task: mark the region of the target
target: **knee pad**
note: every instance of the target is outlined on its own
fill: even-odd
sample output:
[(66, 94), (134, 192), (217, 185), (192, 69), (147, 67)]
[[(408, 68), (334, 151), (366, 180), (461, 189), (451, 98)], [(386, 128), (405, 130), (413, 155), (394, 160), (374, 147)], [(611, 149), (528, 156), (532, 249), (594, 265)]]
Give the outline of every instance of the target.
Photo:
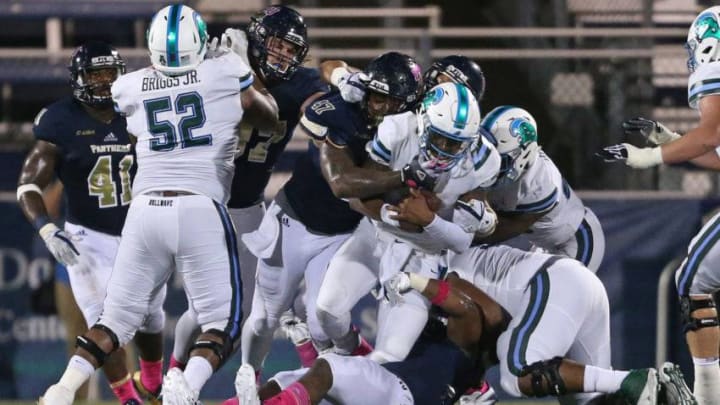
[(222, 366), (227, 359), (231, 356), (234, 350), (234, 343), (230, 337), (230, 335), (225, 332), (215, 329), (210, 329), (202, 334), (210, 334), (220, 338), (222, 341), (222, 344), (214, 340), (206, 339), (202, 339), (202, 335), (190, 348), (190, 353), (197, 349), (211, 349), (219, 360), (218, 370)]
[(710, 308), (715, 308), (715, 304), (712, 297), (696, 300), (691, 299), (689, 296), (680, 296), (679, 298), (681, 311), (681, 319), (683, 324), (683, 328), (685, 333), (708, 327), (716, 327), (720, 324), (717, 315), (713, 317), (699, 318), (692, 317), (693, 312), (699, 309)]
[(76, 339), (76, 347), (79, 347), (85, 350), (93, 356), (98, 364), (98, 367), (102, 367), (108, 355), (119, 348), (119, 343), (117, 335), (112, 330), (101, 324), (95, 324), (90, 328), (101, 330), (109, 336), (112, 342), (112, 349), (109, 354), (104, 351), (93, 341), (84, 336), (78, 336)]
[(550, 360), (537, 362), (523, 368), (521, 372), (520, 376), (531, 375), (532, 392), (534, 397), (543, 397), (549, 395), (561, 396), (566, 394), (567, 390), (559, 372), (559, 367), (562, 362), (562, 357), (556, 357)]

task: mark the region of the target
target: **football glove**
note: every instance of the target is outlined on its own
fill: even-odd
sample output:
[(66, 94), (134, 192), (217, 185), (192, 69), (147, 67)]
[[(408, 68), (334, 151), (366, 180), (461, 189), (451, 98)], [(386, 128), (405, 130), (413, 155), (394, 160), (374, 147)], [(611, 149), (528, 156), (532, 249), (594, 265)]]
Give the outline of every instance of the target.
[(604, 148), (595, 154), (606, 162), (625, 161), (626, 165), (638, 169), (649, 168), (663, 163), (661, 147), (643, 148), (638, 148), (632, 145), (625, 143), (613, 145)]
[(72, 266), (77, 264), (79, 253), (72, 242), (74, 240), (80, 240), (76, 237), (72, 236), (63, 230), (59, 229), (54, 223), (48, 223), (42, 227), (39, 231), (40, 236), (42, 237), (48, 249), (58, 262), (66, 266)]
[(411, 286), (409, 274), (405, 272), (399, 272), (383, 283), (384, 295), (391, 305), (397, 305), (404, 302), (402, 295), (411, 289)]
[(223, 55), (231, 51), (230, 49), (222, 45), (218, 37), (213, 37), (211, 41), (208, 42), (206, 56), (208, 58), (215, 58)]
[(649, 144), (660, 145), (679, 139), (681, 135), (670, 130), (661, 123), (657, 121), (651, 120), (641, 117), (635, 117), (627, 120), (621, 123), (626, 135), (639, 134), (644, 137)]
[(436, 182), (437, 174), (419, 160), (419, 156), (415, 156), (412, 161), (401, 169), (401, 181), (407, 186), (413, 188), (422, 188), (431, 191), (434, 189)]
[(491, 234), (495, 230), (497, 223), (497, 216), (490, 206), (483, 201), (472, 199), (468, 202), (458, 200), (455, 204), (453, 215), (453, 222), (460, 226), (465, 232), (474, 234), (479, 233), (484, 236)]
[(231, 28), (227, 28), (221, 37), (220, 42), (221, 46), (231, 49), (235, 53), (240, 56), (247, 66), (250, 67), (248, 56), (248, 42), (246, 33), (243, 30)]
[(350, 103), (357, 103), (363, 100), (366, 90), (366, 84), (370, 79), (368, 75), (363, 72), (347, 72), (339, 80), (337, 86), (343, 100)]

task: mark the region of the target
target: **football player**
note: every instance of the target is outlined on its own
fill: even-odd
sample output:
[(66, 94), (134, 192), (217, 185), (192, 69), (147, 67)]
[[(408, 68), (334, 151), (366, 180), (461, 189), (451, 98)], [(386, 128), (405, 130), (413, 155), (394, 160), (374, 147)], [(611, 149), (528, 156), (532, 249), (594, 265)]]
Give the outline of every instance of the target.
[(450, 404), (457, 400), (457, 396), (481, 377), (486, 367), (493, 363), (495, 341), (508, 324), (509, 318), (500, 306), (477, 289), (469, 290), (470, 284), (452, 276), (447, 281), (429, 280), (424, 296), (435, 304), (433, 316), (424, 329), (422, 334), (404, 361), (380, 364), (365, 357), (341, 356), (335, 353), (321, 355), (310, 368), (278, 373), (258, 391), (252, 378), (252, 371), (240, 368), (235, 383), (240, 404), (265, 404), (314, 404), (318, 403), (367, 404)]
[[(335, 189), (340, 186), (328, 172), (325, 155), (331, 153), (344, 154), (354, 165), (361, 166), (367, 159), (365, 144), (372, 138), (378, 124), (386, 115), (401, 112), (416, 101), (420, 80), (420, 70), (410, 57), (390, 51), (372, 60), (364, 72), (370, 77), (367, 95), (362, 103), (347, 103), (336, 92), (321, 96), (306, 108), (295, 131), (313, 138), (308, 150), (297, 162), (291, 178), (278, 193), (263, 219), (258, 231), (243, 235), (243, 240), (251, 251), (259, 257), (256, 289), (251, 313), (243, 328), (242, 362), (250, 364), (258, 373), (268, 351), (273, 332), (277, 329), (280, 316), (288, 309), (304, 276), (306, 288), (306, 302), (310, 332), (317, 347), (321, 349), (329, 347), (330, 343), (318, 323), (315, 314), (315, 300), (328, 263), (340, 245), (355, 229), (362, 216), (351, 209), (346, 201), (341, 198), (344, 189)], [(374, 195), (403, 184), (399, 173), (378, 173), (377, 178), (386, 178), (373, 185), (371, 177), (363, 181), (359, 176), (355, 184)], [(245, 339), (246, 333), (250, 333), (250, 339)], [(363, 350), (367, 351), (368, 345), (364, 345)]]
[(605, 248), (605, 240), (601, 225), (593, 211), (586, 207), (564, 179), (553, 162), (541, 149), (537, 142), (538, 134), (536, 121), (530, 113), (523, 109), (512, 106), (500, 106), (488, 113), (482, 121), (481, 129), (496, 147), (502, 158), (500, 173), (489, 197), (491, 204), (498, 214), (498, 226), (494, 233), (481, 242), (486, 243), (497, 243), (525, 233), (534, 246), (550, 253), (560, 254), (577, 259), (595, 273), (601, 264)]
[[(373, 288), (377, 282), (380, 250), (377, 249), (377, 240), (374, 228), (369, 219), (364, 219), (360, 224), (352, 236), (343, 245), (330, 263), (318, 300), (318, 317), (324, 331), (332, 340), (337, 351), (341, 353), (352, 353), (361, 342), (356, 331), (351, 324), (350, 311), (360, 298)], [(433, 64), (423, 77), (424, 93), (438, 83), (450, 81), (467, 85), (475, 97), (480, 99), (484, 92), (485, 80), (479, 65), (465, 57), (454, 55), (442, 59)], [(365, 93), (367, 79), (362, 72), (351, 72), (352, 68), (342, 61), (327, 61), (322, 63), (323, 77), (337, 87), (345, 100), (351, 102), (361, 100)], [(354, 176), (368, 178), (369, 169), (376, 171), (386, 171), (390, 170), (385, 162), (377, 163), (373, 160), (359, 168), (352, 163), (328, 165), (329, 168), (338, 167), (343, 169), (328, 173), (335, 183), (343, 184), (347, 177)], [(417, 116), (413, 110), (399, 115), (387, 117), (380, 126), (380, 132), (405, 134), (411, 137), (417, 134)], [(371, 155), (387, 156), (386, 149), (382, 142), (377, 140), (370, 143)], [(434, 180), (430, 175), (423, 179), (411, 179), (413, 185), (432, 189)], [(343, 154), (330, 150), (325, 156), (328, 162), (349, 160)], [(418, 161), (414, 161), (405, 168), (417, 167)], [(362, 192), (347, 197), (363, 198)]]
[[(662, 385), (667, 403), (691, 405), (695, 401), (676, 364), (665, 363), (659, 371), (652, 368), (624, 371), (611, 369), (609, 305), (606, 292), (601, 281), (578, 261), (563, 256), (529, 252), (502, 245), (473, 248), (451, 258), (450, 269), (482, 291), (508, 312), (512, 320), (507, 328), (497, 339), (497, 358), (500, 364), (500, 382), (505, 391), (516, 397), (568, 396), (577, 403), (585, 403), (599, 396), (593, 403), (604, 403), (601, 399), (611, 399), (596, 393), (604, 393), (630, 404), (657, 404)], [(397, 292), (417, 290), (423, 291), (429, 283), (440, 283), (414, 274), (401, 273), (386, 283), (386, 289)], [(427, 215), (431, 212), (424, 207), (425, 214), (417, 209), (416, 216)], [(412, 210), (423, 207), (416, 205), (407, 209)]]
[(240, 334), (242, 290), (235, 232), (226, 208), (233, 171), (233, 158), (237, 141), (234, 130), (241, 118), (261, 130), (274, 130), (278, 121), (277, 104), (264, 88), (254, 89), (252, 71), (236, 53), (228, 52), (214, 58), (204, 58), (207, 51), (207, 30), (201, 16), (190, 7), (175, 3), (159, 11), (154, 17), (148, 31), (148, 45), (152, 66), (124, 75), (112, 85), (112, 95), (117, 109), (126, 116), (128, 132), (137, 137), (136, 149), (138, 169), (133, 185), (133, 194), (100, 318), (78, 342), (78, 348), (60, 381), (49, 388), (39, 404), (71, 404), (75, 391), (107, 357), (130, 339), (151, 310), (162, 307), (161, 292), (174, 269), (180, 273), (189, 303), (197, 312), (202, 332), (193, 346), (184, 373), (177, 368), (170, 369), (163, 382), (163, 404), (197, 404), (199, 391), (212, 374), (230, 355)]
[[(66, 266), (75, 299), (88, 325), (92, 325), (98, 320), (131, 197), (131, 182), (136, 170), (135, 157), (127, 131), (125, 119), (114, 111), (110, 89), (114, 81), (125, 72), (125, 63), (116, 50), (107, 44), (100, 42), (88, 42), (77, 49), (72, 56), (69, 67), (73, 96), (64, 98), (45, 108), (36, 117), (33, 130), (37, 140), (24, 162), (18, 184), (17, 197), (22, 210), (43, 238), (49, 250), (58, 261)], [(159, 391), (162, 378), (162, 329), (164, 314), (160, 308), (147, 313), (147, 322), (141, 325), (135, 339), (140, 351), (141, 381), (151, 391)], [(103, 369), (115, 395), (124, 404), (138, 404), (142, 402), (127, 371), (124, 349), (120, 348), (106, 359)], [(51, 222), (40, 192), (56, 177), (63, 183), (67, 202), (67, 215), (63, 230)]]
[[(248, 59), (257, 79), (265, 85), (278, 104), (280, 121), (277, 127), (270, 131), (244, 126), (240, 127), (238, 149), (235, 160), (235, 172), (228, 202), (229, 211), (238, 234), (248, 233), (257, 229), (265, 213), (264, 190), (268, 183), (275, 163), (291, 138), (303, 107), (322, 94), (328, 92), (329, 88), (320, 78), (317, 70), (301, 66), (309, 49), (307, 34), (307, 28), (301, 15), (290, 7), (278, 5), (266, 8), (251, 18), (247, 41), (243, 31), (227, 28), (221, 45), (227, 44), (238, 54)], [(177, 322), (171, 366), (183, 366), (187, 360), (188, 350), (198, 325), (194, 311), (190, 307)], [(256, 257), (238, 239), (238, 251), (242, 270), (243, 292), (243, 313), (250, 314), (255, 282)], [(302, 360), (311, 343), (307, 342), (298, 349)]]
[[(629, 166), (635, 168), (647, 168), (662, 164), (671, 164), (689, 161), (699, 166), (720, 171), (720, 63), (720, 6), (714, 6), (703, 11), (695, 18), (689, 30), (686, 46), (689, 56), (687, 65), (690, 72), (688, 83), (688, 98), (689, 106), (699, 111), (700, 117), (697, 126), (682, 136), (669, 130), (663, 125), (654, 121), (640, 118), (629, 120), (624, 123), (626, 130), (643, 133), (655, 147), (638, 148), (626, 143), (606, 147), (599, 155), (607, 161), (623, 161)], [(720, 247), (717, 243), (717, 235), (720, 230), (720, 213), (708, 221), (691, 242), (686, 258), (676, 272), (676, 281), (687, 344), (693, 359), (695, 375), (694, 391), (699, 404), (717, 404), (720, 397), (720, 330), (716, 305), (711, 294), (720, 289), (720, 272), (717, 267), (720, 256)]]

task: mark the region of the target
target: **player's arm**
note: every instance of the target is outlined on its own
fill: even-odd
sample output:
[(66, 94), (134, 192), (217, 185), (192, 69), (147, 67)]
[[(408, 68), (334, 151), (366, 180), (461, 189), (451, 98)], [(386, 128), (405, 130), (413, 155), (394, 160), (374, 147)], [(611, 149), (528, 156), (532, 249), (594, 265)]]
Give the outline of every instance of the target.
[(266, 88), (261, 84), (259, 80), (255, 80), (252, 85), (245, 88), (241, 93), (241, 101), (244, 112), (243, 117), (243, 121), (251, 126), (260, 130), (272, 130), (277, 126), (279, 117), (279, 110), (276, 101)]
[(662, 161), (667, 164), (686, 162), (704, 155), (709, 152), (714, 152), (715, 149), (720, 146), (720, 95), (710, 95), (699, 100), (698, 105), (700, 116), (700, 121), (697, 127), (690, 131), (680, 138), (672, 142), (660, 146), (662, 155)]
[(357, 198), (361, 199), (379, 195), (393, 189), (403, 186), (401, 171), (395, 172), (390, 171), (387, 166), (381, 165), (370, 160), (367, 164), (362, 167), (356, 165), (346, 147), (338, 146), (327, 141), (320, 144), (320, 159), (322, 174), (336, 197), (341, 198)]
[(712, 151), (706, 153), (699, 157), (692, 159), (691, 162), (692, 164), (701, 168), (711, 170), (720, 171), (720, 158), (717, 151)]
[(53, 255), (57, 261), (66, 265), (76, 265), (79, 253), (68, 234), (61, 230), (52, 222), (43, 198), (43, 189), (48, 186), (53, 178), (56, 161), (57, 147), (53, 144), (42, 140), (38, 140), (25, 159), (18, 182), (17, 197), (20, 206), (25, 216), (33, 225), (43, 239), (48, 249)]
[(341, 60), (328, 60), (321, 63), (319, 68), (322, 79), (326, 82), (337, 87), (340, 77), (348, 73), (353, 73), (361, 70), (350, 66), (345, 62)]
[(28, 154), (23, 164), (18, 182), (17, 196), (18, 202), (26, 218), (38, 230), (43, 226), (51, 222), (49, 216), (46, 206), (42, 197), (43, 190), (53, 181), (56, 159), (57, 147), (53, 144), (42, 140), (38, 140)]
[(547, 212), (537, 213), (525, 213), (503, 212), (497, 212), (498, 222), (495, 231), (489, 235), (482, 237), (474, 237), (473, 244), (489, 244), (502, 242), (527, 232), (534, 223), (545, 215)]

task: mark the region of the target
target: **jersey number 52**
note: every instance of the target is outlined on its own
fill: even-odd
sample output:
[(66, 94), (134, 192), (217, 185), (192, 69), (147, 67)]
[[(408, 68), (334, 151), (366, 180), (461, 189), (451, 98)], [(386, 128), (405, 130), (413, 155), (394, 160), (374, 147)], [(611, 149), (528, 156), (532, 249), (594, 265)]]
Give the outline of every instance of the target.
[[(150, 149), (156, 151), (171, 151), (180, 143), (181, 148), (208, 145), (212, 144), (212, 134), (193, 135), (191, 130), (200, 128), (205, 124), (206, 118), (202, 97), (196, 92), (178, 94), (173, 100), (168, 96), (143, 101), (147, 115), (148, 130), (155, 138), (150, 140)], [(192, 114), (181, 117), (176, 127), (168, 120), (158, 120), (157, 113), (173, 111), (179, 115), (185, 114), (190, 110)]]

